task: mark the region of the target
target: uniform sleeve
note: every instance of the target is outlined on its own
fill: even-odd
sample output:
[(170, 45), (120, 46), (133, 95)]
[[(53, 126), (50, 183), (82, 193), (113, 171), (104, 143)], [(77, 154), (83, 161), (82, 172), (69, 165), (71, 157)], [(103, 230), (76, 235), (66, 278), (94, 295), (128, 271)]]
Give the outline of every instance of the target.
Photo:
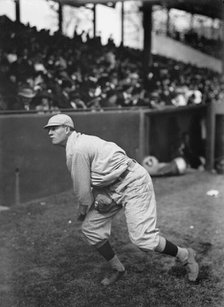
[(71, 175), (73, 183), (73, 188), (75, 196), (77, 199), (79, 206), (85, 206), (89, 207), (92, 205), (93, 201), (93, 197), (91, 189), (90, 168), (90, 163), (89, 159), (85, 155), (85, 154), (78, 152), (76, 152), (73, 157), (72, 162)]

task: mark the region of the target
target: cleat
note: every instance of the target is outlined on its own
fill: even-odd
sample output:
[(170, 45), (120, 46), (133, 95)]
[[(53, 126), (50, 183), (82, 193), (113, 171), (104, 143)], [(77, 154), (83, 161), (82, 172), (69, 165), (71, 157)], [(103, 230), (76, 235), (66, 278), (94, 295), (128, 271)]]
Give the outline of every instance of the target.
[(196, 257), (196, 253), (192, 248), (188, 248), (188, 258), (184, 264), (187, 268), (188, 272), (188, 280), (191, 281), (196, 281), (198, 277), (199, 273), (199, 266), (195, 258)]
[(102, 285), (104, 286), (108, 286), (114, 283), (120, 279), (121, 277), (125, 275), (126, 271), (125, 270), (123, 271), (114, 271), (109, 277), (105, 277), (101, 282)]

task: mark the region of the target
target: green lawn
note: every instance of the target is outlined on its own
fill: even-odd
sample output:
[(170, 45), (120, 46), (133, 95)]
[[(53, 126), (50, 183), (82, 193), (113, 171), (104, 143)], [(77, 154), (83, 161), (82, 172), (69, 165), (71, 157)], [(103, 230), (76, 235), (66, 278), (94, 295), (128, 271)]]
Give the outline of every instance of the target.
[[(72, 193), (68, 192), (0, 212), (0, 307), (43, 307), (47, 306), (58, 307), (109, 307), (113, 306), (142, 307), (183, 307), (187, 306), (198, 307), (224, 307), (224, 267), (223, 263), (224, 255), (224, 176), (212, 174), (205, 172), (192, 172), (180, 177), (158, 178), (153, 179), (157, 197), (158, 211), (158, 225), (162, 234), (172, 241), (183, 246), (192, 246), (198, 253), (198, 258), (200, 265), (199, 282), (191, 284), (187, 281), (185, 270), (170, 257), (152, 253), (146, 254), (140, 251), (131, 244), (128, 238), (123, 212), (116, 217), (113, 224), (112, 243), (127, 269), (127, 275), (121, 280), (109, 288), (105, 288), (100, 285), (100, 281), (108, 271), (105, 261), (90, 247), (83, 241), (80, 232), (80, 224), (76, 220), (77, 209), (75, 205)], [(218, 197), (207, 196), (206, 192), (214, 188), (220, 192)]]

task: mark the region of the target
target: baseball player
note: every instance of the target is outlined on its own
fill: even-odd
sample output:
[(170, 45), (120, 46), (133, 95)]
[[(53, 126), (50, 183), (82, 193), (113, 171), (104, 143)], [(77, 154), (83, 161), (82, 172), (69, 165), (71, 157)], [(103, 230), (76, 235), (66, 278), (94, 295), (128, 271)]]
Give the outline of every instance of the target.
[(111, 231), (111, 224), (113, 218), (123, 207), (126, 219), (129, 237), (132, 243), (144, 252), (153, 251), (176, 257), (187, 268), (189, 281), (196, 281), (199, 273), (199, 267), (195, 258), (196, 254), (193, 249), (178, 246), (169, 241), (160, 234), (157, 224), (156, 202), (153, 185), (150, 176), (145, 168), (135, 161), (127, 156), (124, 150), (114, 143), (106, 141), (98, 137), (89, 135), (82, 134), (74, 130), (74, 124), (71, 118), (65, 114), (58, 114), (51, 117), (48, 122), (44, 127), (48, 132), (50, 138), (53, 144), (65, 147), (67, 167), (71, 174), (74, 192), (79, 206), (79, 213), (78, 220), (82, 221), (82, 232), (87, 242), (97, 250), (111, 266), (111, 275), (106, 277), (101, 281), (102, 285), (107, 286), (111, 285), (123, 276), (125, 272), (125, 268), (115, 253), (109, 242)]

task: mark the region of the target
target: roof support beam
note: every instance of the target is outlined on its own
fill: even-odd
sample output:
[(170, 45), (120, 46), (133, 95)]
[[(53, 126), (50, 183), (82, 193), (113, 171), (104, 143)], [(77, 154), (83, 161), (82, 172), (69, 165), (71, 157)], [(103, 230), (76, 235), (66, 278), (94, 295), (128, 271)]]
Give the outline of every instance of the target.
[(93, 9), (93, 36), (95, 39), (96, 35), (96, 20), (97, 16), (96, 9), (96, 4), (94, 4), (92, 11)]
[(125, 17), (124, 10), (124, 2), (122, 2), (121, 5), (121, 46), (125, 45), (124, 44), (124, 15)]
[(224, 75), (224, 6), (223, 4), (222, 15), (222, 22), (221, 26), (222, 30), (222, 71)]
[(21, 20), (20, 17), (20, 0), (15, 0), (15, 6), (16, 18), (16, 22), (19, 22), (19, 24)]
[(63, 31), (62, 27), (63, 23), (63, 6), (60, 2), (58, 8), (58, 30), (61, 34)]
[(143, 50), (143, 69), (145, 81), (147, 80), (147, 76), (149, 68), (150, 67), (152, 63), (151, 44), (152, 38), (151, 40), (152, 26), (152, 7), (151, 3), (147, 3), (145, 2), (144, 1), (142, 11), (143, 9), (143, 29), (144, 33)]

